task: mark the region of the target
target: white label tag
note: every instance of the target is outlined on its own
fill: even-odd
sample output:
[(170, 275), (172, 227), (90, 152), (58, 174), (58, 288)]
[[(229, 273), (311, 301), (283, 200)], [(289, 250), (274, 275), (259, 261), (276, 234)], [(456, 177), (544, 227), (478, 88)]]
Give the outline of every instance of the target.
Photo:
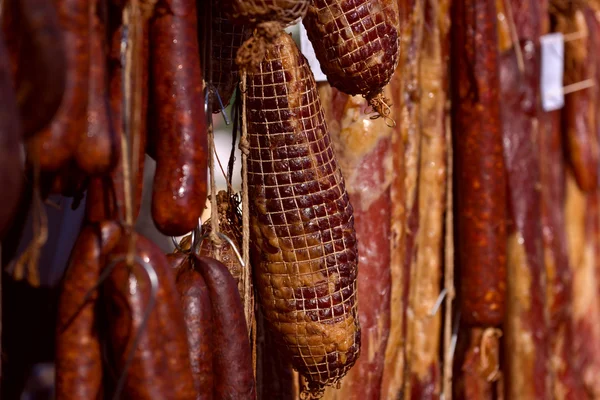
[(542, 106), (545, 111), (551, 111), (561, 109), (564, 105), (563, 79), (564, 65), (564, 36), (560, 33), (552, 33), (541, 36), (541, 88)]
[(327, 81), (327, 77), (321, 70), (319, 62), (316, 57), (314, 49), (309, 39), (308, 38), (307, 33), (302, 23), (299, 23), (298, 25), (300, 37), (300, 49), (303, 54), (306, 58), (313, 73), (316, 82), (323, 82)]

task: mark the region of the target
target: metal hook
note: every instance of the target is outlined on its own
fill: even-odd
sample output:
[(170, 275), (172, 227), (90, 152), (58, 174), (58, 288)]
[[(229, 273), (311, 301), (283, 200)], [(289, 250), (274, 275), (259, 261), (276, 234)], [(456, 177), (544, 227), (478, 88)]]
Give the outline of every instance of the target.
[[(245, 268), (246, 266), (240, 253), (236, 245), (232, 239), (228, 236), (221, 232), (217, 232), (216, 235), (220, 238), (226, 241), (232, 248), (242, 268)], [(200, 240), (200, 244), (207, 237), (212, 233), (210, 232), (206, 232), (205, 234), (201, 236)]]
[(202, 231), (202, 220), (200, 216), (198, 219), (198, 225), (191, 232), (191, 238), (190, 249), (184, 249), (177, 240), (175, 236), (171, 236), (171, 240), (177, 251), (184, 253), (188, 253), (195, 249), (201, 243), (201, 239), (199, 239), (201, 235)]

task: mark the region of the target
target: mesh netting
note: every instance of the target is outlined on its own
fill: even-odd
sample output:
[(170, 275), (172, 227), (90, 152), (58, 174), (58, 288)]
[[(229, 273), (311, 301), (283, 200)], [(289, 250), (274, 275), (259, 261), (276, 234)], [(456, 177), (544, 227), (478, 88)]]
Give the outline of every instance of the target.
[(230, 18), (238, 23), (247, 24), (254, 24), (262, 22), (274, 21), (284, 25), (291, 23), (305, 15), (309, 4), (309, 0), (228, 0), (223, 4)]
[[(199, 11), (199, 22), (211, 20), (212, 29), (211, 64), (212, 83), (220, 96), (223, 107), (227, 107), (230, 101), (239, 79), (238, 67), (235, 62), (235, 58), (238, 50), (248, 33), (243, 26), (232, 24), (224, 14), (223, 8), (214, 0), (213, 0), (212, 11), (212, 18), (208, 19), (205, 14), (205, 9), (200, 4)], [(213, 96), (211, 101), (213, 114), (221, 112), (221, 105), (218, 100), (217, 96)], [(204, 34), (204, 29), (199, 29), (200, 35), (200, 48), (202, 51), (204, 43), (207, 39)]]
[(324, 386), (336, 383), (354, 363), (360, 351), (360, 333), (356, 300), (357, 248), (352, 211), (341, 173), (336, 162), (312, 72), (290, 36), (282, 33), (267, 50), (266, 57), (256, 73), (249, 76), (247, 88), (247, 110), (249, 149), (248, 183), (250, 200), (250, 224), (253, 253), (254, 278), (266, 319), (279, 335), (291, 357), (293, 366), (310, 381), (311, 390), (318, 391)]
[(378, 93), (389, 82), (398, 62), (399, 46), (399, 14), (396, 0), (314, 0), (303, 21), (321, 67), (331, 85), (344, 92), (353, 95), (360, 94), (371, 97)]

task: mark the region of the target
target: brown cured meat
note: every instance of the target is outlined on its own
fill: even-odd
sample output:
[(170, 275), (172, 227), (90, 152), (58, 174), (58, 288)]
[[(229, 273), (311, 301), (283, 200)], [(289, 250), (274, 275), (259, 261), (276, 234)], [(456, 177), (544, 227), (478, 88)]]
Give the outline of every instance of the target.
[(0, 240), (4, 237), (5, 232), (9, 229), (19, 202), (23, 186), (24, 174), (23, 167), (21, 127), (18, 115), (16, 97), (13, 89), (9, 61), (8, 52), (4, 44), (4, 38), (0, 30), (0, 184), (3, 189), (2, 202), (0, 206)]
[[(325, 105), (326, 115), (339, 165), (344, 174), (347, 191), (353, 207), (358, 248), (360, 271), (357, 282), (361, 308), (360, 321), (362, 338), (361, 343), (363, 355), (369, 355), (359, 358), (354, 366), (343, 380), (340, 389), (327, 388), (324, 399), (360, 399), (367, 400), (380, 398), (385, 352), (389, 333), (391, 278), (389, 267), (390, 263), (390, 229), (389, 218), (391, 210), (390, 195), (389, 191), (392, 177), (391, 138), (394, 128), (387, 127), (383, 119), (371, 120), (363, 100), (359, 97), (351, 97), (331, 93), (338, 91), (323, 83), (319, 91), (321, 99)], [(346, 101), (340, 105), (330, 99), (343, 96)], [(332, 106), (339, 106), (341, 110), (331, 110)], [(336, 114), (340, 115), (341, 119), (335, 120)]]
[(102, 397), (102, 360), (101, 347), (97, 323), (98, 294), (96, 288), (106, 256), (118, 242), (121, 234), (121, 227), (115, 222), (105, 222), (101, 224), (88, 226), (81, 232), (72, 252), (69, 265), (63, 283), (58, 308), (58, 316), (56, 342), (56, 400), (77, 399), (97, 399)]
[(252, 25), (260, 23), (273, 21), (285, 25), (291, 23), (299, 18), (303, 18), (306, 13), (310, 0), (226, 0), (220, 3), (224, 9), (229, 18), (236, 23), (244, 25)]
[(213, 367), (215, 383), (214, 388), (214, 399), (251, 400), (256, 399), (256, 390), (249, 337), (244, 314), (244, 309), (234, 280), (225, 266), (217, 260), (199, 256), (193, 260), (195, 269), (204, 279), (211, 299), (213, 320), (214, 338), (214, 360)]
[(87, 130), (82, 132), (75, 155), (78, 166), (85, 172), (90, 175), (108, 173), (116, 161), (117, 138), (115, 134), (114, 123), (111, 119), (106, 59), (106, 52), (107, 48), (106, 41), (106, 29), (105, 22), (100, 14), (102, 10), (100, 1), (90, 1), (90, 56), (89, 89), (87, 116)]
[[(109, 30), (111, 43), (109, 55), (110, 105), (111, 118), (115, 132), (117, 146), (116, 151), (118, 155), (117, 163), (110, 175), (91, 178), (89, 186), (86, 204), (86, 219), (90, 222), (124, 218), (125, 212), (125, 204), (123, 166), (121, 154), (121, 138), (123, 134), (122, 111), (123, 92), (122, 87), (123, 66), (120, 55), (121, 37), (122, 27), (120, 18), (121, 10), (115, 7), (110, 9), (110, 22)], [(134, 199), (134, 206), (133, 215), (135, 219), (139, 213), (143, 184), (146, 140), (147, 136), (146, 127), (147, 103), (142, 101), (142, 123), (139, 131), (135, 133), (139, 135), (138, 163), (133, 195)], [(145, 38), (143, 45), (143, 59), (142, 76), (143, 89), (142, 98), (147, 99), (148, 74), (147, 70), (148, 50), (148, 44)]]
[(498, 326), (503, 322), (505, 306), (506, 276), (506, 181), (503, 154), (499, 99), (499, 77), (497, 53), (496, 8), (493, 0), (469, 0), (462, 2), (457, 2), (453, 8), (452, 68), (454, 82), (462, 82), (454, 90), (453, 105), (454, 127), (455, 180), (456, 184), (457, 264), (460, 270), (461, 321), (469, 325)]
[[(187, 400), (196, 398), (196, 392), (190, 366), (190, 358), (185, 323), (174, 278), (174, 273), (165, 256), (157, 246), (142, 236), (132, 233), (133, 237), (124, 235), (108, 258), (108, 266), (115, 265), (104, 285), (104, 296), (110, 318), (108, 327), (111, 352), (115, 365), (116, 376), (121, 376), (130, 354), (134, 354), (128, 370), (122, 394), (123, 398), (148, 399), (162, 399)], [(153, 302), (150, 277), (138, 260), (145, 260), (154, 272), (158, 282), (156, 296)], [(136, 241), (134, 251), (137, 260), (131, 265), (127, 265), (126, 258), (132, 240)], [(153, 306), (148, 314), (147, 325), (143, 328), (142, 323), (152, 301)]]
[(204, 99), (198, 46), (196, 4), (195, 0), (172, 0), (158, 6), (155, 11), (155, 15), (150, 24), (150, 40), (152, 84), (151, 99), (156, 120), (151, 129), (155, 129), (157, 163), (153, 187), (152, 208), (152, 216), (156, 226), (164, 235), (179, 236), (191, 231), (195, 228), (204, 209), (207, 190), (207, 166), (208, 148), (204, 110)]
[(248, 180), (250, 199), (250, 224), (255, 282), (266, 319), (282, 340), (295, 368), (309, 380), (311, 392), (318, 394), (324, 385), (337, 383), (356, 361), (360, 350), (360, 333), (356, 300), (357, 247), (352, 210), (341, 173), (336, 161), (313, 75), (306, 61), (289, 35), (282, 32), (269, 48), (258, 72), (249, 76), (247, 102), (249, 146), (248, 166)]
[(440, 363), (439, 359), (440, 343), (441, 313), (430, 314), (439, 298), (443, 263), (443, 241), (444, 219), (446, 204), (447, 160), (447, 149), (445, 119), (445, 109), (447, 98), (447, 88), (443, 86), (446, 79), (445, 66), (442, 60), (442, 45), (449, 38), (447, 33), (443, 36), (440, 18), (446, 5), (438, 0), (425, 2), (424, 33), (420, 65), (419, 86), (421, 91), (420, 106), (421, 119), (420, 123), (421, 133), (418, 190), (419, 210), (425, 210), (419, 214), (419, 227), (416, 236), (416, 257), (411, 264), (409, 300), (408, 306), (412, 312), (407, 313), (407, 356), (410, 379), (405, 386), (405, 399), (437, 399), (440, 395)]
[[(226, 16), (220, 1), (212, 0), (211, 31), (210, 42), (206, 36), (206, 32), (203, 21), (206, 21), (206, 7), (203, 1), (198, 1), (200, 44), (201, 55), (205, 46), (213, 45), (207, 50), (211, 56), (210, 77), (208, 72), (206, 78), (212, 83), (221, 100), (214, 94), (211, 101), (211, 109), (213, 113), (220, 113), (222, 108), (228, 107), (239, 80), (239, 74), (238, 67), (235, 61), (238, 50), (249, 32), (242, 26), (233, 24)], [(201, 63), (209, 71), (205, 61), (201, 59)]]
[(28, 155), (34, 163), (38, 163), (42, 170), (54, 171), (64, 165), (73, 155), (78, 143), (81, 133), (87, 129), (87, 115), (89, 72), (90, 63), (89, 58), (90, 43), (89, 38), (89, 12), (90, 2), (86, 0), (55, 0), (60, 24), (63, 34), (66, 58), (66, 85), (61, 104), (51, 124), (42, 131), (32, 137), (28, 143)]
[[(183, 260), (179, 259), (177, 263), (176, 284), (181, 301), (181, 305), (186, 325), (189, 350), (190, 350), (191, 369), (197, 393), (196, 400), (209, 400), (213, 399), (214, 374), (213, 369), (213, 324), (212, 307), (208, 289), (202, 277), (194, 268), (195, 261), (193, 257), (185, 256)], [(173, 255), (167, 257), (173, 266)]]
[(384, 371), (382, 382), (382, 396), (392, 399), (401, 396), (405, 381), (406, 359), (406, 340), (407, 326), (406, 322), (410, 279), (410, 267), (416, 256), (415, 242), (419, 229), (419, 212), (418, 189), (420, 136), (420, 102), (419, 71), (424, 22), (424, 0), (398, 1), (402, 29), (400, 61), (392, 82), (392, 90), (395, 115), (400, 116), (396, 131), (392, 138), (394, 175), (390, 190), (392, 206), (391, 229), (391, 272), (392, 276), (390, 333), (386, 351)]
[[(567, 157), (572, 167), (577, 182), (582, 189), (587, 192), (593, 191), (598, 186), (598, 172), (600, 152), (596, 128), (598, 108), (597, 90), (588, 88), (565, 95), (565, 105), (563, 111), (563, 121), (566, 138)], [(566, 34), (579, 31), (586, 37), (576, 40), (565, 42), (565, 65), (564, 84), (568, 85), (581, 82), (590, 79), (594, 79), (597, 67), (595, 57), (597, 49), (596, 41), (600, 40), (594, 35), (588, 33), (593, 26), (589, 20), (591, 10), (588, 8), (557, 15), (556, 31)]]
[(600, 395), (600, 386), (597, 377), (600, 373), (600, 304), (597, 297), (599, 281), (597, 273), (597, 258), (594, 239), (594, 227), (595, 221), (598, 217), (598, 198), (596, 194), (586, 195), (578, 186), (570, 172), (567, 176), (565, 210), (566, 232), (569, 260), (573, 275), (572, 286), (572, 293), (573, 341), (571, 349), (573, 353), (573, 367), (580, 375), (578, 376), (589, 396), (597, 399)]
[(565, 199), (565, 164), (563, 160), (560, 110), (542, 115), (539, 139), (539, 149), (541, 168), (541, 204), (545, 268), (547, 277), (547, 302), (549, 313), (549, 328), (550, 358), (553, 377), (553, 394), (557, 400), (573, 400), (586, 398), (578, 381), (580, 376), (571, 349), (573, 334), (571, 323), (572, 286), (572, 274), (567, 252), (567, 241), (565, 229), (565, 211), (563, 207)]
[(398, 6), (395, 0), (312, 0), (303, 22), (321, 67), (331, 85), (345, 93), (352, 95), (361, 94), (370, 98), (375, 97), (391, 79), (399, 60), (400, 36), (400, 28), (398, 16)]
[[(506, 345), (505, 392), (509, 398), (551, 398), (548, 343), (548, 322), (545, 311), (546, 297), (546, 277), (544, 264), (541, 213), (539, 143), (539, 67), (540, 63), (539, 40), (541, 33), (541, 21), (546, 10), (539, 9), (539, 0), (518, 1), (510, 1), (512, 14), (506, 16), (523, 25), (518, 31), (520, 41), (502, 53), (500, 58), (501, 112), (505, 162), (508, 180), (510, 220), (508, 246), (508, 266), (507, 309), (504, 337)], [(517, 60), (516, 46), (520, 46), (524, 61), (524, 70), (520, 71)]]
[(65, 53), (63, 42), (63, 34), (59, 25), (57, 11), (52, 0), (18, 0), (3, 3), (2, 23), (12, 63), (14, 80), (18, 101), (19, 113), (21, 117), (24, 137), (28, 137), (46, 127), (55, 115), (60, 106), (65, 88), (66, 74), (66, 66)]

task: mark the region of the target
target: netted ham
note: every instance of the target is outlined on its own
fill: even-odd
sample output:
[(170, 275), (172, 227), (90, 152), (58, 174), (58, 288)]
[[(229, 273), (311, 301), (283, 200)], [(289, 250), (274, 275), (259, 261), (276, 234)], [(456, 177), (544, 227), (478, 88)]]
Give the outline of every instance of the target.
[[(313, 0), (303, 21), (321, 67), (331, 85), (343, 92), (353, 95), (361, 94), (370, 99), (382, 98), (381, 90), (389, 81), (398, 63), (400, 31), (398, 6), (396, 0)], [(378, 103), (373, 103), (375, 110)]]
[(352, 207), (336, 160), (313, 76), (306, 61), (289, 35), (281, 33), (267, 50), (266, 55), (257, 72), (249, 76), (247, 91), (247, 111), (249, 146), (248, 169), (251, 238), (253, 250), (254, 282), (257, 288), (265, 318), (281, 342), (294, 367), (306, 378), (311, 395), (320, 396), (324, 386), (337, 383), (355, 363), (360, 351), (360, 332), (356, 302), (357, 246)]
[[(215, 93), (211, 101), (211, 109), (213, 113), (218, 113), (229, 104), (239, 79), (238, 68), (235, 62), (237, 52), (244, 40), (245, 31), (244, 26), (234, 24), (226, 17), (222, 7), (220, 7), (217, 1), (213, 0), (211, 12), (211, 30), (210, 37), (203, 27), (199, 28), (200, 38), (200, 51), (203, 52), (204, 46), (210, 46), (207, 53), (211, 55), (210, 62), (210, 69), (206, 74), (205, 78), (211, 82)], [(199, 5), (199, 22), (204, 23), (208, 22), (206, 6)], [(203, 59), (201, 64), (206, 65)]]
[(237, 23), (246, 24), (255, 24), (263, 22), (274, 21), (286, 25), (305, 15), (310, 0), (226, 0), (221, 4), (230, 19)]

